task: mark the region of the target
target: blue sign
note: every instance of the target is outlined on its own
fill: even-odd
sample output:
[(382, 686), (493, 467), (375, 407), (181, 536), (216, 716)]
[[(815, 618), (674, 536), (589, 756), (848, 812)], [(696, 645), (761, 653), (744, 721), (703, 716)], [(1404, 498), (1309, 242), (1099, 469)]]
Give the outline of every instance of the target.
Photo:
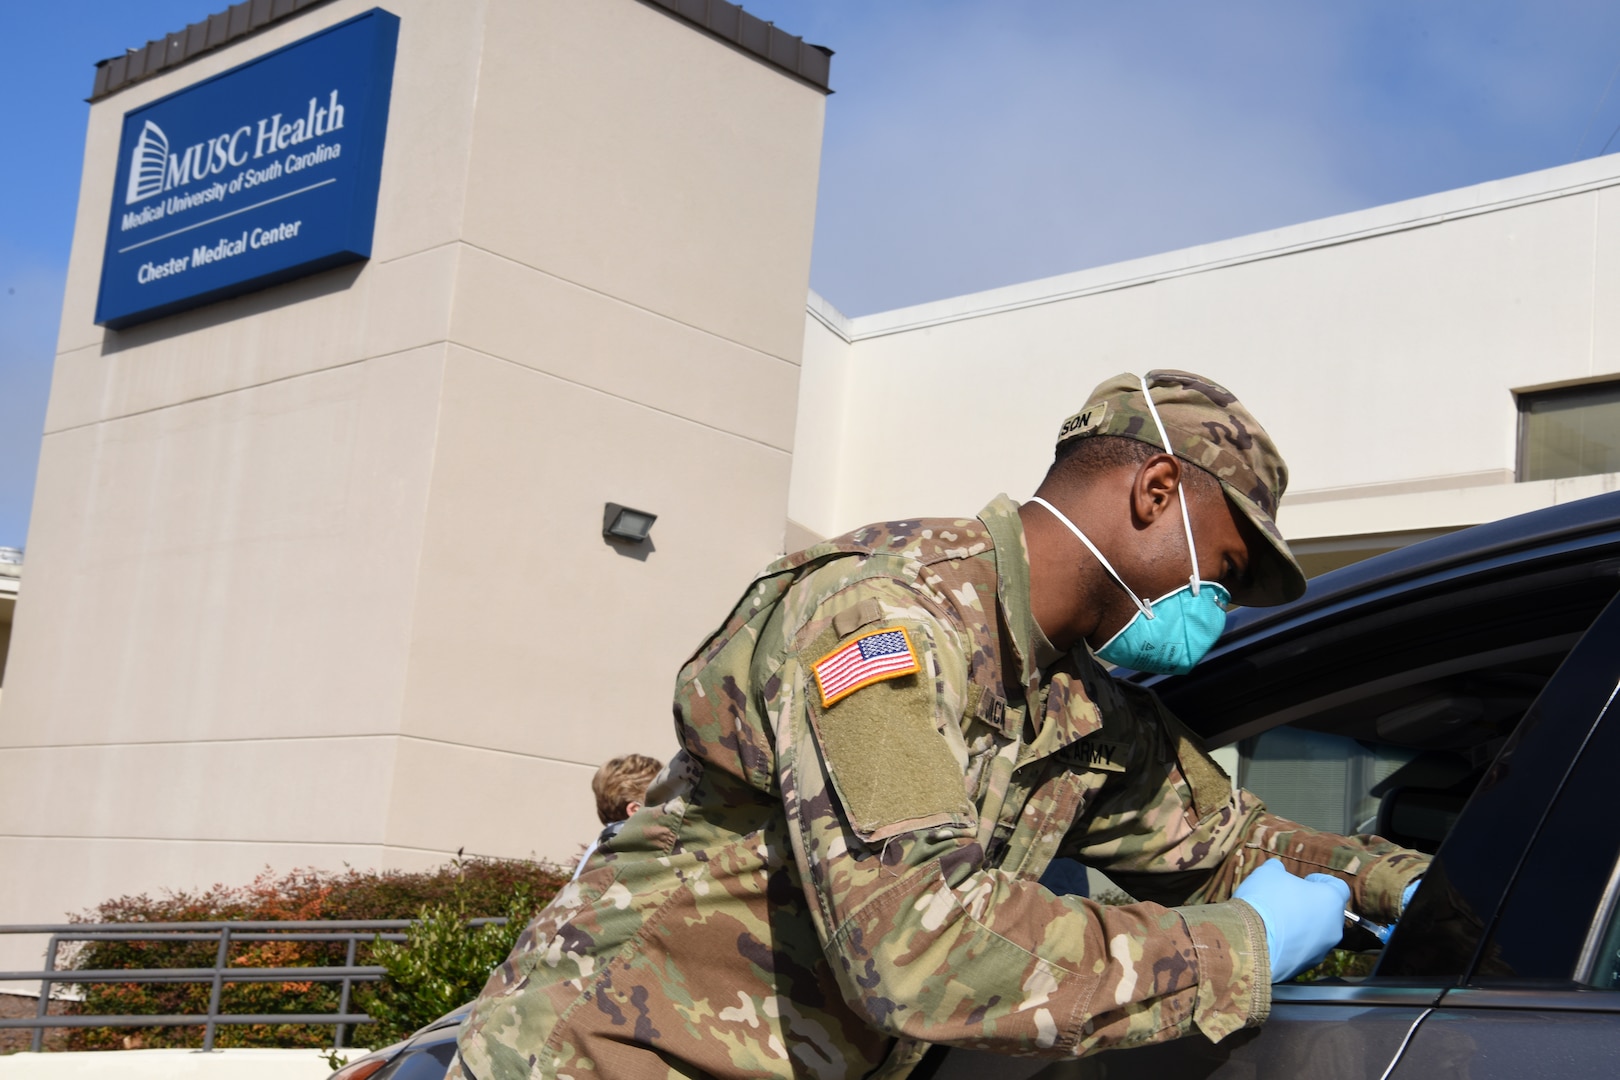
[(375, 9), (125, 114), (96, 317), (97, 324), (119, 328), (370, 256), (399, 21), (395, 15)]

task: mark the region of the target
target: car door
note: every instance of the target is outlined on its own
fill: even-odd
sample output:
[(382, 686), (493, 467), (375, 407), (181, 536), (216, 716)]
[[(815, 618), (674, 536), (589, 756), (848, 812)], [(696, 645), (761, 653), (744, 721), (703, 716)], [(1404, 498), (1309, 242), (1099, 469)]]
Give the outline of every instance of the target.
[[(1620, 707), (1615, 706), (1620, 670), (1620, 613), (1612, 606), (1594, 626), (1525, 721), (1523, 742), (1505, 751), (1492, 773), (1563, 772), (1555, 799), (1542, 815), (1512, 806), (1512, 791), (1483, 791), (1475, 798), (1484, 813), (1535, 819), (1532, 843), (1517, 857), (1510, 847), (1490, 850), (1490, 832), (1503, 824), (1476, 815), (1464, 846), (1447, 850), (1449, 879), (1467, 876), (1464, 860), (1511, 868), (1511, 884), (1496, 912), (1481, 929), (1464, 985), (1449, 988), (1418, 1026), (1392, 1077), (1414, 1080), (1547, 1076), (1564, 1078), (1611, 1077), (1620, 1073), (1620, 829), (1613, 824), (1620, 790)], [(1401, 935), (1418, 930), (1419, 923), (1402, 926)], [(1581, 717), (1596, 715), (1597, 723), (1580, 723)]]
[(1214, 1045), (1198, 1035), (1142, 1048), (1102, 1053), (1037, 1074), (1043, 1080), (1207, 1080), (1253, 1080), (1309, 1077), (1315, 1080), (1378, 1080), (1398, 1054), (1411, 1029), (1440, 995), (1430, 987), (1324, 984), (1283, 984), (1274, 988), (1272, 1014), (1262, 1027), (1239, 1032)]

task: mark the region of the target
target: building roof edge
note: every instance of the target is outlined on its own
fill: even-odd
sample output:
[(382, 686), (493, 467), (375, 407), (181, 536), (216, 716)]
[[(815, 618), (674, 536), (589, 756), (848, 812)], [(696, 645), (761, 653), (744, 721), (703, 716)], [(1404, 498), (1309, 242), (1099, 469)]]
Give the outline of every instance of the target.
[(851, 320), (812, 288), (807, 295), (806, 310), (809, 315), (847, 343), (851, 341)]
[(827, 94), (832, 93), (829, 84), (832, 50), (824, 46), (810, 44), (767, 21), (750, 14), (742, 6), (723, 0), (640, 0), (645, 4), (662, 10), (693, 25), (733, 47)]
[(245, 0), (160, 39), (150, 40), (143, 48), (129, 49), (122, 55), (98, 61), (89, 103), (98, 102), (126, 88), (259, 32), (265, 28), (329, 2), (325, 0)]
[[(96, 103), (128, 87), (193, 60), (331, 0), (246, 0), (119, 56), (98, 61), (89, 102)], [(724, 0), (641, 0), (804, 82), (825, 93), (831, 93), (828, 83), (832, 50), (806, 42)]]

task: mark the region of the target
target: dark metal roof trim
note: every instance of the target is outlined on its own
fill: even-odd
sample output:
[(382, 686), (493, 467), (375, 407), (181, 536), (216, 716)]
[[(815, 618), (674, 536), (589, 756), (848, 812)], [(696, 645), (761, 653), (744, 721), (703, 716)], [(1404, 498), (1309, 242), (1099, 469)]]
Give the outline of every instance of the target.
[(826, 93), (832, 93), (829, 85), (831, 49), (808, 43), (749, 13), (741, 7), (726, 0), (642, 0), (647, 4), (661, 9), (685, 21)]
[[(129, 86), (250, 35), (284, 19), (328, 2), (324, 0), (245, 0), (223, 11), (120, 56), (98, 61), (90, 102), (95, 103)], [(643, 0), (828, 93), (831, 49), (807, 43), (725, 0)]]
[(157, 40), (149, 41), (144, 48), (128, 50), (124, 55), (97, 62), (93, 89), (88, 101), (93, 103), (136, 83), (257, 32), (272, 24), (322, 4), (329, 0), (245, 0), (223, 11)]

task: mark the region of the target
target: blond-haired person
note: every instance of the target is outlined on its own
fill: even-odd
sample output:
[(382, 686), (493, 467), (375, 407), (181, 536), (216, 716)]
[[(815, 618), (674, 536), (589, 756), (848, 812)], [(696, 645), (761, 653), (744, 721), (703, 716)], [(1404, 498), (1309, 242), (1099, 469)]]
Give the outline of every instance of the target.
[(663, 764), (657, 759), (642, 754), (629, 754), (613, 758), (599, 767), (591, 782), (597, 814), (604, 827), (583, 853), (574, 873), (576, 879), (591, 855), (603, 841), (614, 835), (628, 818), (641, 808), (648, 788), (663, 768)]

